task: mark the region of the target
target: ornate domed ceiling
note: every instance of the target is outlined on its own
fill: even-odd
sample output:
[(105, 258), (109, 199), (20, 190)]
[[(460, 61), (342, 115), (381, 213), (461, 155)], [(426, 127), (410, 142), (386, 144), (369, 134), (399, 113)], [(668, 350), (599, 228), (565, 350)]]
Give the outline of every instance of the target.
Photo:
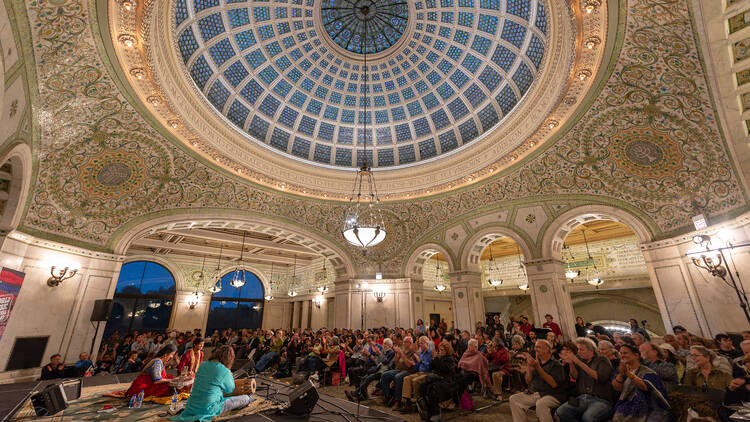
[(606, 20), (575, 22), (581, 8), (543, 0), (290, 0), (286, 2), (222, 0), (175, 0), (167, 2), (145, 2), (130, 16), (119, 7), (112, 34), (135, 31), (144, 39), (139, 51), (127, 50), (127, 39), (117, 37), (118, 52), (138, 94), (178, 139), (218, 165), (259, 183), (305, 195), (344, 199), (351, 188), (351, 173), (366, 157), (378, 173), (378, 187), (387, 201), (454, 189), (477, 181), (509, 165), (545, 142), (573, 111), (587, 91), (601, 56)]
[[(214, 107), (252, 140), (316, 164), (350, 167), (364, 156), (364, 139), (371, 139), (376, 149), (366, 151), (374, 168), (407, 165), (447, 154), (489, 132), (510, 113), (532, 85), (544, 57), (547, 22), (544, 5), (536, 0), (511, 0), (506, 2), (482, 0), (451, 0), (416, 2), (410, 18), (408, 3), (391, 0), (333, 0), (284, 3), (177, 0), (175, 14), (179, 51), (193, 81)], [(337, 48), (331, 48), (331, 41), (348, 53), (388, 53), (380, 59), (368, 62), (370, 83), (365, 82), (364, 65), (352, 61)], [(414, 21), (406, 44), (399, 44), (410, 19)], [(315, 24), (319, 18), (326, 32), (320, 34)]]

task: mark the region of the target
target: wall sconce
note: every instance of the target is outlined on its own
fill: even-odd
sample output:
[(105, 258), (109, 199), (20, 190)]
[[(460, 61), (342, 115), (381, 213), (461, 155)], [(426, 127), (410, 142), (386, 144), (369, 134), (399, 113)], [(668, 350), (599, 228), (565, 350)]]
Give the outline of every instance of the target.
[(50, 270), (51, 276), (47, 281), (48, 286), (55, 287), (59, 285), (64, 281), (71, 278), (77, 274), (78, 269), (70, 266), (66, 266), (61, 269), (57, 269), (57, 267), (53, 265)]
[(196, 292), (191, 295), (188, 299), (187, 303), (188, 303), (190, 309), (195, 309), (195, 308), (198, 304), (200, 300), (200, 293), (196, 291)]
[(319, 295), (312, 299), (313, 304), (319, 309), (319, 307), (320, 309), (324, 299), (322, 295)]
[(373, 292), (373, 295), (378, 303), (382, 303), (385, 296), (386, 296), (386, 292), (383, 290), (377, 290)]

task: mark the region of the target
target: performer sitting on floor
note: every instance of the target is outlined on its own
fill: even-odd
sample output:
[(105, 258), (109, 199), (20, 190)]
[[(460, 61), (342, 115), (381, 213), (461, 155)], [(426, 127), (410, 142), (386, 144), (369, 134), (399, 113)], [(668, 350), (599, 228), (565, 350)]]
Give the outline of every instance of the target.
[(171, 419), (177, 421), (210, 421), (215, 417), (233, 410), (243, 408), (255, 400), (249, 394), (249, 384), (244, 382), (235, 384), (232, 374), (230, 370), (234, 361), (235, 355), (231, 346), (223, 345), (215, 350), (211, 359), (200, 366), (197, 372), (191, 395), (186, 404), (185, 410), (179, 415)]
[(201, 338), (197, 338), (193, 343), (191, 348), (184, 353), (178, 366), (178, 373), (181, 375), (187, 375), (194, 378), (198, 368), (204, 359), (204, 354), (202, 350), (204, 345), (204, 340)]
[(157, 356), (146, 364), (138, 376), (132, 383), (126, 394), (127, 398), (144, 390), (144, 397), (163, 397), (170, 396), (172, 392), (168, 383), (172, 376), (166, 374), (165, 363), (172, 359), (176, 352), (177, 348), (171, 344), (166, 344), (157, 354)]

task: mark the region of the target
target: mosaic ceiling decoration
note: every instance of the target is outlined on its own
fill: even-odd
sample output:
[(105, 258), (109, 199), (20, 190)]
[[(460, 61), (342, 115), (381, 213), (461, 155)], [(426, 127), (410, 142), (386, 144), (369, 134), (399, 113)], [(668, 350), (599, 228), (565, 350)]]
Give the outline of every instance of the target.
[[(364, 159), (363, 141), (368, 138), (368, 160), (374, 167), (391, 168), (409, 165), (450, 153), (491, 131), (511, 113), (531, 87), (542, 65), (547, 39), (547, 17), (543, 0), (429, 0), (410, 2), (336, 1), (293, 0), (281, 3), (216, 0), (176, 0), (174, 15), (179, 53), (194, 83), (216, 110), (248, 136), (248, 142), (260, 142), (277, 151), (317, 165), (352, 167)], [(338, 47), (357, 53), (364, 49), (392, 52), (369, 65), (367, 82), (362, 65), (338, 53)], [(362, 41), (366, 21), (379, 31)], [(319, 34), (318, 18), (328, 32)], [(388, 49), (402, 37), (409, 41)], [(362, 127), (367, 122), (367, 134)]]
[(321, 2), (321, 15), (323, 24), (329, 36), (336, 44), (349, 51), (362, 54), (367, 53), (378, 53), (394, 45), (402, 36), (406, 30), (408, 19), (408, 2), (401, 0), (326, 0)]

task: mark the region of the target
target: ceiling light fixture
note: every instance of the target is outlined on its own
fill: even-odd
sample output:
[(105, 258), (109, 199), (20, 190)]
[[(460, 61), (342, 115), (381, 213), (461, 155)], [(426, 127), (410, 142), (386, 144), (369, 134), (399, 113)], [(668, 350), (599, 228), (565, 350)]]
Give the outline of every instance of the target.
[(435, 279), (436, 283), (434, 288), (437, 292), (441, 293), (447, 289), (447, 288), (443, 282), (443, 277), (442, 272), (440, 266), (440, 262), (437, 258), (439, 254), (437, 253), (433, 255), (435, 258), (436, 264)]
[(503, 280), (497, 277), (496, 276), (499, 270), (498, 270), (492, 251), (492, 242), (489, 246), (490, 250), (490, 257), (487, 270), (488, 274), (487, 275), (488, 282), (492, 287), (496, 288), (503, 284)]
[(241, 264), (243, 263), (246, 232), (243, 230), (242, 242), (241, 255), (240, 260), (237, 266), (232, 280), (230, 283), (232, 286), (238, 289), (246, 284), (245, 274), (245, 270), (240, 270)]
[(529, 290), (528, 276), (525, 269), (525, 266), (521, 260), (521, 255), (520, 248), (517, 243), (517, 248), (518, 264), (519, 270), (517, 278), (521, 280), (518, 288), (524, 291), (524, 292)]
[[(222, 290), (221, 283), (221, 279), (219, 279), (216, 283), (207, 289), (207, 290), (213, 294), (220, 292)], [(216, 271), (218, 272), (220, 269), (221, 262), (223, 250), (223, 244), (220, 244), (220, 252), (219, 259), (217, 263), (217, 266)]]
[(294, 255), (293, 274), (290, 281), (290, 287), (288, 292), (288, 296), (290, 297), (294, 297), (298, 294), (294, 288), (296, 280), (296, 254)]
[(597, 288), (604, 282), (600, 277), (598, 268), (597, 268), (594, 260), (590, 254), (589, 247), (585, 233), (585, 228), (582, 232), (584, 240), (586, 246), (587, 258), (591, 263), (593, 267), (593, 271), (594, 273), (593, 277), (592, 277), (587, 280), (588, 284), (589, 284)]
[[(353, 188), (349, 201), (349, 206), (344, 221), (342, 232), (343, 236), (349, 243), (362, 249), (364, 255), (366, 248), (378, 245), (385, 239), (386, 235), (383, 218), (379, 208), (379, 199), (372, 169), (367, 155), (370, 138), (367, 128), (367, 120), (365, 117), (363, 125), (363, 148), (362, 163), (355, 175)], [(367, 58), (368, 48), (364, 49), (364, 80), (365, 85), (364, 100), (364, 116), (367, 116), (368, 93), (369, 95), (367, 70), (368, 72)], [(362, 200), (363, 183), (366, 191), (367, 201)], [(367, 24), (364, 24), (365, 38), (367, 40)]]
[(563, 259), (565, 259), (565, 252), (567, 249), (570, 258), (566, 260), (565, 267), (566, 267), (565, 274), (565, 278), (572, 280), (579, 276), (580, 276), (580, 270), (574, 270), (571, 265), (574, 259), (573, 254), (572, 256), (572, 251), (569, 246), (563, 244)]

